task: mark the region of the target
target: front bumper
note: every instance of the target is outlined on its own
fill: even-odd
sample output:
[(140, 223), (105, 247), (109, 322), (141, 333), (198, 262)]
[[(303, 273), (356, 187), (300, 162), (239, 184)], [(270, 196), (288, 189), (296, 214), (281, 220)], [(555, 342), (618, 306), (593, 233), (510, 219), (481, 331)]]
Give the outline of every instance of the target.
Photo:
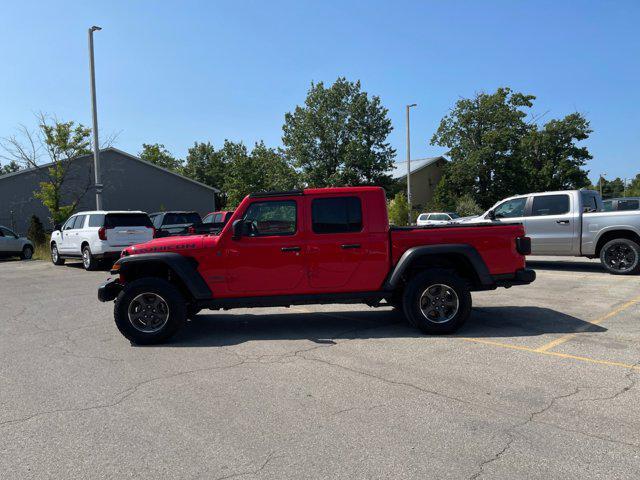
[(118, 295), (122, 289), (122, 286), (117, 279), (109, 279), (103, 284), (98, 288), (98, 300), (102, 302), (108, 302), (114, 300)]

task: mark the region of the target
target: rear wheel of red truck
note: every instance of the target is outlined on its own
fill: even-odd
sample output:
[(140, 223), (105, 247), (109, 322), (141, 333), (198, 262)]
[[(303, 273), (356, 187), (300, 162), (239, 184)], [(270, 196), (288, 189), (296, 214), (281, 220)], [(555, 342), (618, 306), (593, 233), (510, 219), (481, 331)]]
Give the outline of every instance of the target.
[(472, 303), (470, 291), (467, 282), (453, 271), (438, 269), (434, 269), (416, 275), (409, 282), (404, 290), (403, 301), (403, 309), (408, 321), (426, 334), (446, 334), (453, 333), (464, 324), (470, 315)]
[(114, 315), (116, 326), (123, 335), (133, 343), (141, 345), (154, 344), (165, 342), (177, 332), (185, 323), (187, 316), (187, 308), (184, 296), (176, 287), (164, 279), (152, 277), (145, 277), (126, 284), (116, 299), (114, 307)]

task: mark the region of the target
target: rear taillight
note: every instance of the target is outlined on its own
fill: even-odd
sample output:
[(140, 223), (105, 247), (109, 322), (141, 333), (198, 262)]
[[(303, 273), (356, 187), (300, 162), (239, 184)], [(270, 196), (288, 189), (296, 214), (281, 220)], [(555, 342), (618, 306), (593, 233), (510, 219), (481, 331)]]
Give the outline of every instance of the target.
[(101, 227), (98, 231), (98, 236), (100, 240), (107, 240), (106, 232), (106, 228), (105, 227)]
[(516, 250), (522, 255), (530, 255), (531, 253), (531, 239), (526, 236), (522, 236), (524, 237), (520, 237), (516, 238)]

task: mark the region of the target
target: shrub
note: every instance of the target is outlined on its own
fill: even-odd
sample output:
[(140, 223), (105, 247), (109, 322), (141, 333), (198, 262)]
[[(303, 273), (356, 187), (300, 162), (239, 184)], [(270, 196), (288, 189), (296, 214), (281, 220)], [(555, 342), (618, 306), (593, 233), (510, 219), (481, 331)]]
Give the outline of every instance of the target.
[(483, 214), (483, 210), (478, 204), (473, 197), (469, 194), (464, 194), (457, 200), (456, 205), (456, 213), (463, 217), (468, 216)]
[(406, 196), (403, 192), (400, 192), (395, 195), (393, 199), (389, 202), (388, 206), (388, 210), (389, 218), (390, 223), (399, 226), (406, 226), (408, 223), (409, 207)]
[(28, 230), (27, 236), (33, 243), (37, 245), (44, 244), (46, 240), (46, 237), (43, 225), (41, 221), (38, 216), (32, 215), (30, 220), (30, 224)]

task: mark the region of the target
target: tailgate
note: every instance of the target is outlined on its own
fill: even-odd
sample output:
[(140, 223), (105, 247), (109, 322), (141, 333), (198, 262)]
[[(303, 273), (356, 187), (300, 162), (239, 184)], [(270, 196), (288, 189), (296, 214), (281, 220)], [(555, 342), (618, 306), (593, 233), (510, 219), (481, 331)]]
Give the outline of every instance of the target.
[(153, 239), (153, 229), (146, 227), (137, 227), (133, 226), (129, 227), (121, 226), (123, 227), (117, 227), (106, 229), (107, 242), (109, 246), (116, 247), (128, 246), (149, 241)]
[(124, 212), (122, 213), (110, 213), (106, 215), (104, 225), (106, 232), (106, 238), (107, 244), (111, 247), (124, 247), (152, 240), (154, 231), (152, 224), (148, 216), (144, 213)]

